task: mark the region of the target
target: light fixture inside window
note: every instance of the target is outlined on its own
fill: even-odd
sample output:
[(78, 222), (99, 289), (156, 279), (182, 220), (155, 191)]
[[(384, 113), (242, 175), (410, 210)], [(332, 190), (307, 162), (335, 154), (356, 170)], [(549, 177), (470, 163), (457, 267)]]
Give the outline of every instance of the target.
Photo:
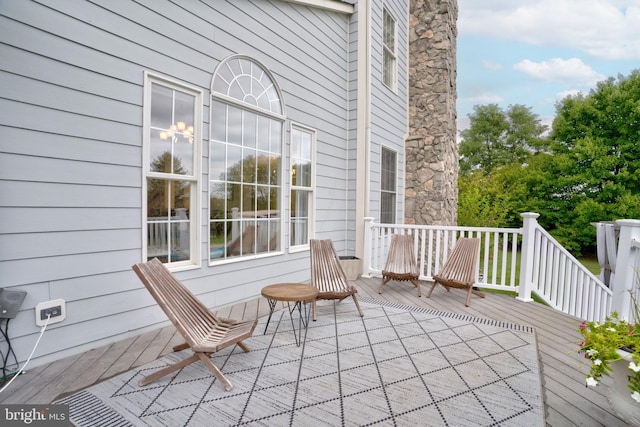
[(159, 135), (160, 139), (163, 140), (171, 139), (175, 143), (179, 142), (180, 138), (181, 138), (193, 145), (194, 139), (193, 140), (194, 131), (194, 126), (187, 126), (185, 122), (180, 121), (175, 124), (171, 125), (169, 129), (160, 132)]

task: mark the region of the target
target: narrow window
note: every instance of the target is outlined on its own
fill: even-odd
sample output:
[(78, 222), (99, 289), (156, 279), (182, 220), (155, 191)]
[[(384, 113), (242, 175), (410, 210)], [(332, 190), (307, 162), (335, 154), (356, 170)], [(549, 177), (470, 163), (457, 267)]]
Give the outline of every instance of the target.
[(281, 251), (282, 210), (281, 177), (284, 116), (280, 93), (272, 78), (265, 68), (249, 58), (237, 56), (225, 60), (216, 70), (212, 83), (211, 122), (209, 162), (209, 225), (210, 261), (248, 257)]
[(386, 86), (395, 91), (397, 83), (397, 63), (396, 40), (396, 21), (385, 7), (383, 10), (383, 81)]
[(381, 180), (380, 213), (380, 222), (386, 224), (395, 224), (396, 220), (396, 178), (397, 174), (396, 157), (396, 152), (395, 152), (384, 147), (382, 147), (381, 162)]
[(312, 235), (313, 215), (314, 211), (313, 206), (314, 162), (315, 131), (293, 125), (291, 132), (291, 192), (290, 197), (291, 203), (290, 210), (291, 214), (290, 229), (290, 246), (308, 245)]
[(202, 93), (197, 90), (150, 75), (145, 76), (145, 97), (144, 156), (143, 177), (144, 181), (145, 241), (146, 259), (159, 258), (162, 262), (176, 267), (199, 264), (197, 236), (198, 228), (196, 221), (198, 212), (199, 156), (200, 135), (198, 130), (201, 120)]

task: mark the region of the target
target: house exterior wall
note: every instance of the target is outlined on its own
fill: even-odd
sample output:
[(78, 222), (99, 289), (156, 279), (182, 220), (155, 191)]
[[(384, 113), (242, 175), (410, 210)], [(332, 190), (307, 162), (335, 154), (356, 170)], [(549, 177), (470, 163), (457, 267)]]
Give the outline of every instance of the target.
[[(200, 267), (175, 273), (208, 307), (219, 307), (256, 296), (268, 283), (309, 280), (308, 251), (289, 253), (288, 235), (283, 233), (283, 252), (272, 256), (218, 265), (208, 265), (208, 196), (207, 187), (210, 87), (215, 66), (232, 54), (251, 56), (270, 70), (282, 91), (287, 114), (285, 148), (287, 154), (289, 122), (295, 122), (317, 130), (316, 175), (316, 237), (334, 239), (339, 253), (350, 251), (357, 222), (354, 214), (355, 186), (353, 121), (357, 67), (353, 50), (357, 42), (357, 13), (352, 15), (290, 2), (271, 0), (190, 2), (124, 1), (40, 1), (0, 2), (0, 174), (0, 287), (27, 291), (27, 296), (9, 332), (19, 361), (24, 361), (34, 345), (39, 330), (34, 321), (34, 307), (41, 302), (60, 298), (66, 301), (66, 320), (49, 326), (31, 364), (43, 363), (167, 324), (166, 318), (130, 269), (132, 264), (142, 261), (142, 143), (144, 72), (152, 73), (198, 88), (203, 91), (201, 218), (199, 225), (203, 258)], [(402, 119), (376, 127), (375, 136), (399, 145), (405, 133)], [(283, 207), (288, 212), (288, 156), (284, 156)], [(401, 110), (401, 100), (392, 100), (394, 113)], [(391, 2), (402, 14), (401, 1)], [(379, 95), (374, 102), (390, 102)]]
[[(396, 190), (397, 198), (395, 219), (400, 224), (404, 216), (404, 209), (403, 196), (405, 188), (405, 141), (408, 131), (408, 112), (407, 103), (409, 86), (408, 77), (408, 30), (407, 26), (409, 9), (409, 2), (402, 0), (389, 1), (372, 3), (371, 60), (371, 106), (370, 177), (371, 197), (368, 215), (380, 222), (381, 166), (381, 150), (383, 146), (397, 153), (397, 163)], [(397, 62), (397, 83), (394, 89), (387, 87), (383, 82), (383, 36), (382, 31), (383, 7), (394, 17), (396, 24)]]

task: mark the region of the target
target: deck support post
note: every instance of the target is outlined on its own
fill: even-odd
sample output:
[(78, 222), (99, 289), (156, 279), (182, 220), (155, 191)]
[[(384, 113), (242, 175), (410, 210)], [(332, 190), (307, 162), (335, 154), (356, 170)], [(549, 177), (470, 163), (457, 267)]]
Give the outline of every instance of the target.
[(616, 224), (620, 226), (617, 255), (615, 263), (616, 265), (615, 273), (612, 278), (610, 287), (613, 292), (611, 306), (611, 311), (617, 311), (620, 318), (633, 322), (639, 321), (636, 318), (636, 308), (635, 303), (639, 303), (638, 298), (640, 294), (638, 279), (640, 272), (638, 269), (640, 266), (640, 220), (630, 219), (616, 220)]
[(520, 214), (523, 218), (522, 238), (521, 259), (519, 285), (519, 292), (516, 298), (525, 302), (532, 302), (531, 294), (533, 286), (534, 255), (535, 231), (538, 226), (537, 218), (541, 215), (537, 213), (528, 212)]
[(371, 277), (371, 269), (372, 249), (371, 245), (372, 241), (372, 227), (374, 219), (373, 217), (365, 217), (364, 220), (365, 221), (364, 228), (364, 253), (362, 265), (362, 269), (361, 274), (367, 277)]

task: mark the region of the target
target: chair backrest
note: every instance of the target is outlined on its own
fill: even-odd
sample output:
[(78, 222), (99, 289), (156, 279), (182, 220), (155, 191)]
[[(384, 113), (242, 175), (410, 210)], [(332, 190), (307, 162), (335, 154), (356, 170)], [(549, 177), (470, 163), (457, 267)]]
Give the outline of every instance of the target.
[(142, 282), (165, 313), (185, 339), (192, 346), (206, 338), (206, 334), (216, 327), (219, 322), (216, 316), (181, 283), (158, 259), (154, 258), (148, 262), (136, 264), (132, 267)]
[(460, 238), (456, 243), (453, 249), (441, 270), (437, 275), (438, 276), (452, 282), (458, 283), (469, 286), (474, 284), (476, 276), (477, 270), (480, 242), (480, 238)]
[(340, 292), (349, 288), (349, 283), (333, 244), (331, 240), (324, 240), (310, 239), (311, 263), (311, 285), (315, 286), (320, 292)]
[(408, 274), (418, 276), (419, 274), (419, 270), (413, 250), (413, 236), (406, 234), (393, 234), (384, 270), (390, 272), (397, 274)]

